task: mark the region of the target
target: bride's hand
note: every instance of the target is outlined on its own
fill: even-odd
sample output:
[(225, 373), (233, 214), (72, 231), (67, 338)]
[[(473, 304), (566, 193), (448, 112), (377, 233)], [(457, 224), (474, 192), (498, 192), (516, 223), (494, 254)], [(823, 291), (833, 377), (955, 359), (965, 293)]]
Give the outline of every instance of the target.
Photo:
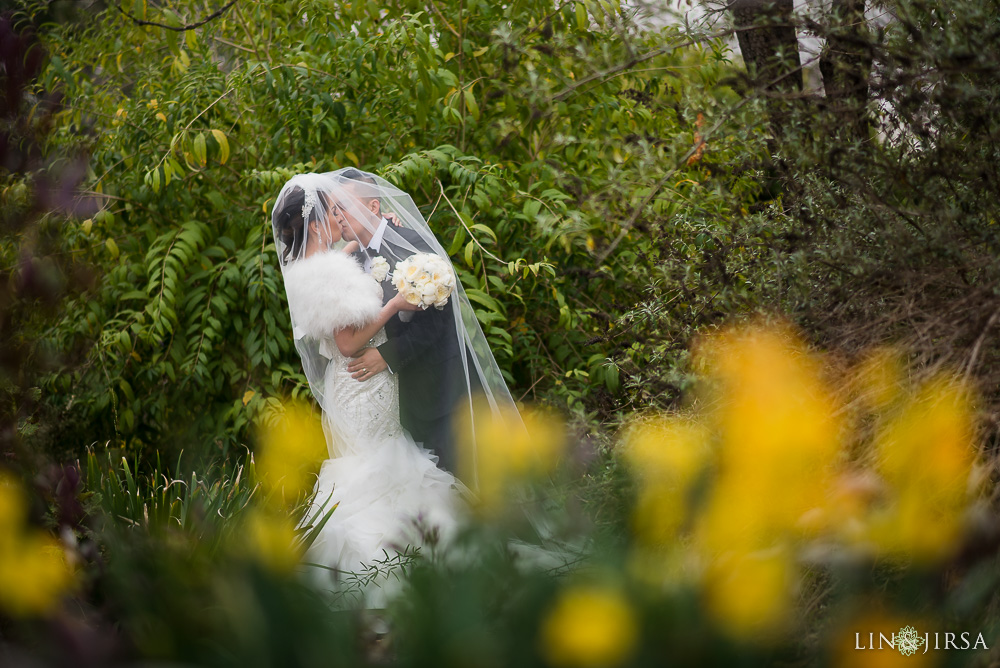
[(413, 305), (406, 301), (402, 294), (398, 293), (390, 302), (397, 311), (417, 311), (423, 309), (418, 305)]
[(341, 251), (346, 254), (351, 254), (357, 252), (360, 248), (359, 242), (355, 240), (348, 243)]

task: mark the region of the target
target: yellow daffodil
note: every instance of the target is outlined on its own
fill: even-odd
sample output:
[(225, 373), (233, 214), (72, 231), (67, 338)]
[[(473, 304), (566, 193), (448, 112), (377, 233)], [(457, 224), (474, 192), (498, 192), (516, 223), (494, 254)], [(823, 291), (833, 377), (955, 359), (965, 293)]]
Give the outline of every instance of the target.
[(290, 517), (281, 514), (271, 513), (261, 509), (255, 509), (249, 513), (245, 521), (245, 536), (251, 555), (260, 563), (274, 573), (285, 574), (292, 572), (301, 559), (302, 553), (295, 534), (295, 527)]
[(598, 586), (576, 586), (562, 592), (543, 622), (540, 638), (542, 655), (550, 665), (563, 668), (608, 668), (619, 665), (629, 658), (635, 648), (638, 637), (638, 623), (632, 608), (619, 590), (610, 587)]
[(631, 429), (622, 446), (625, 459), (639, 483), (637, 502), (633, 514), (633, 528), (639, 540), (647, 545), (667, 545), (676, 540), (677, 534), (687, 515), (687, 498), (692, 484), (705, 465), (708, 453), (709, 432), (705, 427), (691, 420), (665, 417), (639, 423)]
[(807, 533), (816, 528), (815, 520), (824, 516), (839, 456), (842, 427), (836, 418), (837, 406), (830, 391), (822, 384), (819, 366), (794, 336), (783, 330), (754, 328), (730, 331), (713, 341), (704, 353), (716, 393), (711, 400), (711, 420), (720, 438), (718, 477), (703, 520), (701, 539), (710, 553), (731, 549), (734, 540), (753, 550), (767, 547), (783, 535)]
[[(494, 413), (483, 405), (476, 412), (477, 418), (473, 438), (463, 437), (459, 463), (463, 479), (475, 486), (480, 510), (487, 514), (497, 513), (505, 507), (511, 487), (520, 482), (532, 480), (551, 472), (557, 464), (561, 455), (565, 438), (564, 426), (557, 417), (541, 411), (524, 410), (519, 419), (516, 414), (501, 411)], [(473, 435), (466, 418), (464, 425), (459, 427), (459, 433)]]
[(970, 497), (969, 485), (975, 461), (974, 418), (969, 391), (959, 382), (943, 377), (928, 380), (877, 435), (878, 468), (891, 490), (891, 497), (886, 507), (873, 513), (870, 538), (888, 553), (923, 561), (943, 558), (954, 545), (961, 528), (962, 516)]
[(713, 562), (706, 573), (705, 584), (706, 601), (715, 618), (725, 626), (729, 632), (739, 637), (760, 641), (779, 631), (786, 621), (792, 605), (792, 592), (796, 582), (796, 570), (785, 548), (776, 548), (766, 552), (754, 553), (734, 553)]
[(51, 610), (56, 604), (61, 596), (73, 584), (73, 571), (61, 546), (45, 532), (31, 529), (27, 524), (27, 505), (20, 484), (10, 475), (0, 472), (0, 609), (14, 616), (24, 617), (42, 615)]
[(308, 405), (298, 402), (290, 402), (285, 405), (282, 412), (272, 423), (264, 425), (259, 431), (259, 447), (255, 457), (256, 470), (268, 490), (282, 491), (284, 498), (294, 498), (310, 489), (314, 480), (313, 473), (320, 462), (328, 456), (324, 434), (319, 418)]

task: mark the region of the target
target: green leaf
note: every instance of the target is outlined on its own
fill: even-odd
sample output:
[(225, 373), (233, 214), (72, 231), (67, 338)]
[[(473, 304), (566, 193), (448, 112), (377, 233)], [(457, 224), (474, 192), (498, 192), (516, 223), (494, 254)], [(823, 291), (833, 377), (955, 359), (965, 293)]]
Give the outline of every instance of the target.
[(480, 117), (480, 111), (471, 87), (464, 90), (463, 93), (466, 109), (477, 122)]
[(502, 309), (497, 301), (481, 290), (471, 288), (466, 290), (466, 294), (470, 300), (480, 304), (495, 312), (502, 312)]
[(466, 232), (464, 227), (460, 227), (456, 229), (455, 235), (448, 250), (448, 255), (455, 255), (460, 249), (466, 238)]
[(530, 220), (534, 220), (538, 215), (541, 208), (541, 202), (535, 199), (527, 199), (524, 204), (523, 209), (524, 215)]
[(184, 173), (183, 169), (179, 163), (173, 156), (169, 156), (165, 162), (169, 163), (173, 172), (176, 177), (181, 177)]
[(203, 133), (198, 133), (193, 142), (193, 152), (199, 166), (204, 167), (207, 163), (207, 157), (206, 140)]
[(226, 211), (228, 207), (222, 194), (217, 191), (212, 191), (206, 194), (206, 198), (211, 202), (213, 206), (218, 212), (222, 212)]
[(498, 241), (497, 237), (493, 230), (487, 226), (479, 223), (469, 225), (470, 229), (480, 231), (486, 234), (491, 237), (494, 243)]

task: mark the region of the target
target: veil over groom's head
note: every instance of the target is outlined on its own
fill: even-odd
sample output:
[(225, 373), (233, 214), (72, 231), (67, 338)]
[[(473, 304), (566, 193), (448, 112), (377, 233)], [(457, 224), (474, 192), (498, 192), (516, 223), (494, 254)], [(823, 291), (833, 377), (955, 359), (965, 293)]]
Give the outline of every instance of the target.
[(337, 173), (331, 180), (337, 184), (330, 195), (333, 215), (348, 239), (355, 239), (366, 245), (381, 223), (384, 214), (380, 194), (380, 187), (374, 175), (352, 168), (348, 168)]

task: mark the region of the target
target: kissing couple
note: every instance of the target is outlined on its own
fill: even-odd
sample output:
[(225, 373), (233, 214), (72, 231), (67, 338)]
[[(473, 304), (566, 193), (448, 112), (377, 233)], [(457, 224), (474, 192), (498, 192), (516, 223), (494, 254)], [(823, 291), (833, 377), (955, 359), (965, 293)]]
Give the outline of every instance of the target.
[(274, 241), (285, 284), (295, 344), (313, 395), (321, 409), (329, 456), (321, 465), (312, 505), (303, 522), (317, 522), (321, 511), (334, 508), (307, 553), (306, 560), (333, 574), (361, 571), (391, 554), (449, 536), (459, 524), (463, 506), (461, 495), (476, 487), (476, 445), (472, 425), (481, 420), (504, 419), (521, 426), (517, 411), (451, 261), (408, 194), (375, 175), (348, 167), (331, 173), (294, 175), (281, 189), (271, 213)]

